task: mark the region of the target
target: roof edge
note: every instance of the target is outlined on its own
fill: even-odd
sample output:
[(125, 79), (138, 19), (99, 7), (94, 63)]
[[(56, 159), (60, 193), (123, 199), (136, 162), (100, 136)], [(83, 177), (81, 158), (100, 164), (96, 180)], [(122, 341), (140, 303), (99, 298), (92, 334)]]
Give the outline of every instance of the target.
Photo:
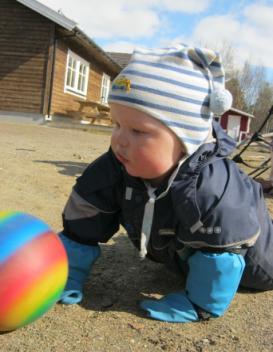
[(62, 27), (70, 31), (74, 29), (76, 27), (77, 23), (70, 19), (62, 15), (43, 4), (35, 0), (15, 0), (18, 2), (38, 13), (56, 23)]
[(231, 111), (233, 111), (249, 117), (254, 118), (256, 117), (254, 115), (243, 111), (232, 107), (228, 110)]
[(120, 71), (122, 68), (119, 64), (108, 55), (107, 52), (102, 49), (99, 45), (95, 43), (95, 41), (88, 36), (85, 32), (78, 27), (76, 27), (75, 26), (74, 31), (75, 34), (80, 36), (90, 44), (106, 58), (113, 66)]

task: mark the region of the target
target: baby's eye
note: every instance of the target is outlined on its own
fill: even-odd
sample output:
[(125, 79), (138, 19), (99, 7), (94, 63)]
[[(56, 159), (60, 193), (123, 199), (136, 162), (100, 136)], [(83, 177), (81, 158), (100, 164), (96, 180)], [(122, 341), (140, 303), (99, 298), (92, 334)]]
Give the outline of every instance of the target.
[(136, 129), (132, 129), (132, 132), (135, 134), (143, 134), (146, 132)]

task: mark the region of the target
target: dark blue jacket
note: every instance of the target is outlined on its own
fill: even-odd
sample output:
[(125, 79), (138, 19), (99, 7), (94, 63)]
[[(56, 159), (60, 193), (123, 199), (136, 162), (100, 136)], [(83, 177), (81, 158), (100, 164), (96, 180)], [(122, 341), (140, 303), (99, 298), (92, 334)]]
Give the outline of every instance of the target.
[[(197, 249), (214, 253), (221, 252), (232, 252), (245, 254), (246, 267), (240, 284), (248, 288), (265, 289), (273, 289), (273, 229), (271, 220), (266, 207), (260, 185), (241, 171), (233, 161), (227, 158), (234, 148), (234, 142), (224, 132), (218, 124), (214, 122), (213, 129), (217, 143), (204, 144), (181, 166), (166, 195), (156, 201), (151, 233), (148, 248), (148, 257), (176, 270), (187, 270), (187, 256)], [(76, 183), (63, 213), (64, 233), (73, 240), (81, 243), (94, 245), (100, 242), (106, 242), (119, 230), (119, 224), (123, 225), (134, 245), (139, 249), (144, 206), (149, 198), (144, 184), (141, 179), (129, 176), (110, 150), (90, 164)], [(156, 191), (156, 195), (162, 194), (167, 187), (167, 179)]]

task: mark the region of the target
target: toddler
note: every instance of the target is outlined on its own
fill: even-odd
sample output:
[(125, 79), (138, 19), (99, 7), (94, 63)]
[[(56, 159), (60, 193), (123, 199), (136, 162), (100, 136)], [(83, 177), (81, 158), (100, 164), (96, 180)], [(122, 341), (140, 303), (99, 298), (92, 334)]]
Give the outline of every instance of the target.
[(82, 299), (83, 286), (93, 264), (100, 255), (99, 243), (105, 243), (118, 231), (120, 224), (125, 228), (131, 241), (138, 249), (142, 259), (147, 258), (163, 264), (182, 275), (186, 275), (185, 289), (179, 292), (170, 293), (158, 300), (152, 299), (141, 301), (140, 306), (150, 318), (171, 322), (188, 322), (222, 316), (230, 304), (240, 284), (245, 287), (261, 290), (273, 289), (273, 232), (272, 223), (266, 208), (260, 185), (247, 176), (228, 157), (236, 144), (213, 119), (213, 114), (220, 115), (231, 107), (232, 99), (230, 93), (224, 89), (224, 72), (219, 54), (209, 49), (181, 45), (160, 49), (136, 49), (128, 65), (113, 82), (109, 99), (112, 117), (115, 124), (112, 136), (110, 149), (87, 167), (82, 176), (78, 178), (63, 212), (64, 228), (60, 236), (66, 248), (69, 260), (69, 279), (60, 301), (67, 304), (79, 303)]

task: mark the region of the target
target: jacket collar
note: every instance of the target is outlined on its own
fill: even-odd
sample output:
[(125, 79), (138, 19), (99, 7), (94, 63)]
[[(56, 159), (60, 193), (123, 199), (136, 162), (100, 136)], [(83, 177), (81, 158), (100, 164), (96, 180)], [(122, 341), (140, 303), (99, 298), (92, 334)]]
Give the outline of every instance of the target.
[(183, 164), (181, 166), (179, 174), (191, 173), (190, 174), (198, 172), (200, 168), (219, 159), (227, 157), (231, 154), (236, 146), (236, 142), (230, 137), (225, 133), (221, 126), (217, 122), (213, 121), (212, 125), (213, 129), (213, 136), (217, 143), (206, 143), (200, 146), (198, 150)]

